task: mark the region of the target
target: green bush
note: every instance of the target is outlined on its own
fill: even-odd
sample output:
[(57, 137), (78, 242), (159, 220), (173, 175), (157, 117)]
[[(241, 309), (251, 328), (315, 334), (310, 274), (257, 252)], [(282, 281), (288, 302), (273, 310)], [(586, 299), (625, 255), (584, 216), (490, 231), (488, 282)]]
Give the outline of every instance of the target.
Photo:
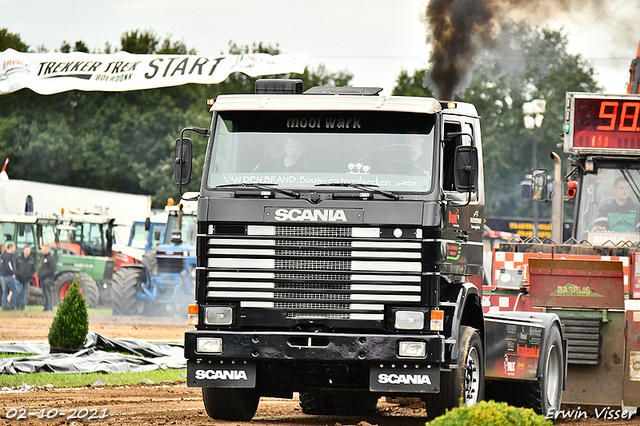
[(445, 414), (427, 423), (430, 426), (536, 426), (552, 426), (552, 422), (543, 416), (537, 414), (531, 409), (517, 408), (504, 403), (499, 403), (492, 401), (482, 401), (469, 407), (462, 406), (452, 409)]
[(67, 293), (57, 309), (57, 311), (49, 330), (48, 339), (50, 347), (56, 348), (73, 349), (80, 349), (84, 347), (89, 327), (87, 307), (82, 294), (77, 276), (69, 287)]

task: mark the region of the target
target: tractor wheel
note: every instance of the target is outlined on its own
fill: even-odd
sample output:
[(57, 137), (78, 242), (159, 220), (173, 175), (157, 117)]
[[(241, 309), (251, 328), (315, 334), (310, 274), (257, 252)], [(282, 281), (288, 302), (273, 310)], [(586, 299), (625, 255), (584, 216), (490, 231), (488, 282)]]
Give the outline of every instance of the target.
[(77, 276), (79, 281), (81, 291), (85, 300), (86, 305), (91, 308), (97, 308), (99, 301), (99, 289), (95, 281), (85, 273), (72, 271), (64, 271), (56, 277), (53, 283), (53, 305), (57, 306), (67, 294), (69, 287)]
[(482, 343), (477, 329), (466, 326), (461, 326), (459, 336), (457, 367), (450, 372), (443, 372), (441, 379), (441, 388), (439, 393), (429, 394), (424, 397), (428, 418), (432, 419), (441, 415), (447, 410), (458, 406), (460, 398), (467, 407), (481, 401), (484, 397), (484, 361)]
[(308, 392), (301, 392), (299, 395), (299, 401), (302, 412), (309, 415), (332, 415), (336, 414), (333, 397), (332, 394)]
[(146, 313), (148, 310), (146, 302), (138, 302), (137, 297), (138, 285), (146, 280), (146, 273), (142, 270), (138, 268), (125, 267), (120, 269), (114, 274), (111, 289), (112, 305), (113, 315), (138, 315)]
[(156, 252), (157, 251), (154, 250), (145, 252), (140, 262), (144, 266), (148, 272), (150, 276), (158, 276), (158, 265), (156, 256)]
[(358, 394), (337, 394), (333, 396), (334, 401), (335, 411), (337, 415), (353, 416), (358, 415), (375, 415), (377, 405), (378, 397), (374, 395)]
[(250, 421), (256, 413), (260, 397), (253, 388), (205, 388), (203, 390), (203, 399), (205, 408), (207, 413), (211, 418), (219, 420), (242, 421)]
[(545, 336), (545, 342), (541, 349), (544, 348), (544, 352), (541, 350), (539, 361), (541, 370), (540, 376), (536, 382), (525, 382), (511, 383), (509, 387), (510, 391), (506, 402), (512, 405), (527, 408), (532, 408), (535, 412), (546, 416), (550, 412), (558, 412), (560, 408), (562, 395), (564, 374), (564, 363), (563, 346), (559, 329), (557, 325), (553, 325)]

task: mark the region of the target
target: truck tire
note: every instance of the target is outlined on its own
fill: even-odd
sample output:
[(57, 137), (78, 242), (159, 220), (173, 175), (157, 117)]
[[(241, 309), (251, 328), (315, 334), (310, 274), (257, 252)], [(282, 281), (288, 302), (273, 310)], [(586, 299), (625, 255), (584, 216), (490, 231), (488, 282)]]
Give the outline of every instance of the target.
[(141, 258), (140, 262), (145, 268), (148, 272), (150, 276), (158, 276), (158, 266), (155, 249), (144, 253), (143, 257)]
[(376, 410), (378, 397), (374, 395), (350, 394), (336, 394), (334, 397), (334, 401), (335, 411), (337, 415), (353, 416), (356, 415), (372, 415), (376, 414)]
[(304, 413), (310, 415), (333, 415), (337, 413), (334, 405), (334, 399), (332, 395), (325, 393), (302, 392), (299, 394), (300, 406), (303, 412)]
[(524, 382), (510, 383), (510, 389), (509, 396), (506, 401), (511, 405), (527, 408), (532, 408), (535, 412), (546, 416), (550, 412), (559, 412), (561, 403), (564, 375), (564, 357), (563, 346), (560, 332), (558, 327), (555, 323), (546, 334), (543, 347), (545, 348), (544, 353), (541, 351), (539, 361), (541, 369), (541, 374), (536, 382)]
[(219, 420), (242, 421), (250, 421), (256, 413), (260, 397), (253, 388), (223, 388), (207, 388), (203, 388), (203, 401), (207, 413), (211, 418)]
[(77, 276), (79, 281), (80, 286), (86, 305), (90, 308), (97, 308), (99, 301), (99, 289), (95, 281), (90, 276), (85, 273), (72, 271), (65, 271), (61, 273), (54, 279), (52, 291), (53, 297), (53, 305), (56, 306), (60, 303), (68, 291), (69, 287)]
[(138, 268), (128, 268), (124, 267), (117, 271), (114, 275), (111, 287), (112, 295), (112, 309), (113, 315), (140, 315), (148, 313), (149, 309), (146, 302), (138, 302), (137, 297), (138, 286), (140, 282), (146, 280), (146, 275), (144, 271)]
[(444, 414), (446, 410), (457, 407), (461, 397), (465, 406), (470, 406), (484, 399), (484, 377), (485, 369), (482, 343), (477, 329), (466, 326), (461, 326), (459, 336), (457, 367), (450, 372), (441, 373), (440, 392), (426, 395), (424, 399), (428, 418), (432, 419)]

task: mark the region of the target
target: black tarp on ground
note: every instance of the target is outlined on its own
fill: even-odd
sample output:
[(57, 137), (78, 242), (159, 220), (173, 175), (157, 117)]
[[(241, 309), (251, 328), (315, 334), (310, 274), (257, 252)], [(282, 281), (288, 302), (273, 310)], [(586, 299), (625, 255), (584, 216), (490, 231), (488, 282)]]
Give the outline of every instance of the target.
[[(179, 369), (186, 369), (186, 361), (183, 348), (181, 344), (152, 343), (137, 339), (123, 338), (113, 339), (91, 332), (87, 336), (87, 341), (85, 348), (73, 354), (49, 354), (49, 344), (28, 343), (0, 344), (0, 353), (12, 353), (39, 354), (35, 356), (6, 358), (0, 360), (0, 374), (43, 373), (131, 372), (170, 368)], [(136, 355), (127, 355), (117, 352), (129, 352)]]

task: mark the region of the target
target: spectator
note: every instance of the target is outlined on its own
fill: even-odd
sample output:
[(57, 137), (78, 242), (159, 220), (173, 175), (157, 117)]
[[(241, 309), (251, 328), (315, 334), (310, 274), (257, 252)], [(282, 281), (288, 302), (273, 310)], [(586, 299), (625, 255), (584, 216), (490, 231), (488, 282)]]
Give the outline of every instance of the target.
[(17, 270), (15, 262), (14, 253), (16, 249), (15, 243), (11, 241), (6, 241), (6, 249), (0, 257), (0, 268), (5, 286), (2, 297), (2, 310), (11, 310), (15, 309), (21, 286), (16, 278)]
[(28, 292), (32, 277), (36, 271), (34, 255), (32, 257), (31, 247), (27, 244), (23, 249), (23, 253), (16, 256), (17, 278), (18, 281), (21, 285), (21, 289), (17, 301), (16, 308), (19, 310), (24, 310), (26, 305)]
[(50, 253), (50, 247), (44, 243), (41, 247), (41, 253), (42, 255), (38, 277), (43, 290), (44, 302), (44, 311), (52, 311), (53, 305), (53, 297), (52, 292), (53, 280), (56, 268), (56, 262), (52, 253)]

